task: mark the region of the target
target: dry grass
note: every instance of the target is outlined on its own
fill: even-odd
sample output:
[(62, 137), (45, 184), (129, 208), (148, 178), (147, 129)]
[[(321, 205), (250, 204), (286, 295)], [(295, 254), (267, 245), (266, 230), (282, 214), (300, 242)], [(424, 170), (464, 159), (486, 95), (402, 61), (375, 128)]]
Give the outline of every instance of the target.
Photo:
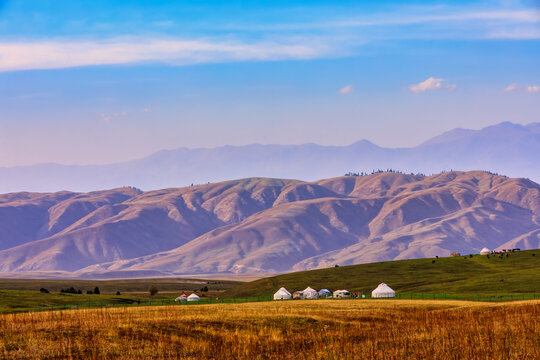
[(0, 316), (0, 357), (12, 359), (131, 359), (135, 358), (198, 359), (208, 358), (217, 359), (402, 359), (540, 359), (540, 332), (538, 322), (540, 315), (540, 301), (494, 304), (447, 301), (384, 300), (378, 301), (344, 300), (340, 301), (294, 301), (261, 303), (97, 309), (5, 315)]

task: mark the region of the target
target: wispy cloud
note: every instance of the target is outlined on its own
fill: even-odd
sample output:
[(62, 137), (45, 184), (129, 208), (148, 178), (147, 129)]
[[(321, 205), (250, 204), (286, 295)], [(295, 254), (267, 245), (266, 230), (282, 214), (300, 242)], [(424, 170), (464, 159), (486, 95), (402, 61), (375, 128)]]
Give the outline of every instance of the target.
[(526, 89), (527, 92), (540, 92), (540, 86), (535, 85), (531, 85), (530, 87), (529, 85)]
[(152, 111), (152, 109), (147, 107), (145, 108), (143, 108), (142, 111), (144, 113), (151, 113)]
[(339, 94), (344, 95), (349, 94), (353, 92), (354, 92), (354, 88), (352, 84), (350, 84), (344, 87), (339, 90)]
[(506, 92), (510, 92), (514, 91), (518, 89), (518, 85), (517, 83), (514, 83), (510, 84), (502, 90), (504, 90)]
[(51, 69), (83, 66), (121, 64), (148, 62), (166, 62), (177, 65), (211, 62), (244, 61), (256, 60), (263, 61), (290, 59), (308, 59), (318, 57), (329, 53), (331, 48), (328, 44), (315, 41), (300, 41), (296, 43), (262, 42), (253, 43), (226, 41), (163, 39), (136, 40), (130, 39), (112, 39), (104, 41), (59, 41), (21, 42), (8, 42), (0, 43), (0, 71), (10, 71), (36, 69)]
[(110, 122), (115, 119), (120, 118), (126, 117), (129, 114), (125, 111), (121, 111), (123, 112), (113, 113), (102, 113), (98, 114), (99, 118), (103, 121), (106, 122)]
[(415, 84), (409, 86), (409, 90), (414, 93), (418, 93), (427, 91), (438, 90), (451, 90), (451, 91), (456, 89), (456, 84), (443, 84), (447, 80), (440, 78), (430, 77), (422, 82)]
[(501, 8), (481, 9), (477, 7), (457, 6), (403, 6), (396, 11), (367, 13), (358, 11), (356, 15), (354, 9), (349, 10), (348, 15), (338, 17), (333, 20), (321, 21), (315, 18), (303, 23), (271, 23), (263, 25), (256, 24), (232, 25), (225, 28), (230, 30), (263, 31), (334, 31), (347, 32), (358, 35), (358, 31), (362, 31), (361, 35), (370, 37), (370, 30), (375, 31), (376, 38), (445, 38), (494, 39), (540, 39), (540, 10), (536, 8)]

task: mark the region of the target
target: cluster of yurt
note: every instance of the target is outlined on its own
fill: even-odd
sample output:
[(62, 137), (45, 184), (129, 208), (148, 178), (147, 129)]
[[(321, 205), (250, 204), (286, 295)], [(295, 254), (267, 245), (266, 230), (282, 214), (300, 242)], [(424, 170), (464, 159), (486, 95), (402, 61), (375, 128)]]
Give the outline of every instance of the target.
[(195, 301), (199, 301), (200, 299), (200, 297), (194, 293), (192, 293), (192, 294), (188, 296), (185, 294), (180, 295), (180, 296), (175, 299), (175, 302), (179, 302), (184, 303), (190, 301), (188, 302)]
[[(318, 291), (308, 286), (305, 290), (295, 292), (291, 294), (286, 288), (282, 287), (274, 295), (274, 300), (304, 299), (333, 298), (338, 299), (356, 297), (360, 297), (356, 292), (354, 296), (347, 290), (337, 290), (332, 293), (327, 289), (322, 289)], [(386, 284), (384, 283), (380, 283), (377, 288), (372, 291), (371, 296), (373, 298), (391, 298), (395, 297), (395, 291)], [(365, 298), (364, 293), (361, 298)]]

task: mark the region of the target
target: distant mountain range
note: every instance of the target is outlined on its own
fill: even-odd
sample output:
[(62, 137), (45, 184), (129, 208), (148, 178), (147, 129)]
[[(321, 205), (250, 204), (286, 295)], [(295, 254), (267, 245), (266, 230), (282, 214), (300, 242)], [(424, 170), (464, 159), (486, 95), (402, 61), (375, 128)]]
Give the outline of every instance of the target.
[[(78, 277), (164, 276), (208, 273), (257, 273), (280, 272), (386, 260), (441, 256), (448, 256), (451, 252), (478, 253), (483, 247), (494, 248), (518, 247), (524, 249), (540, 247), (540, 185), (527, 179), (510, 178), (481, 171), (458, 172), (454, 171), (429, 176), (384, 172), (363, 176), (344, 176), (311, 182), (265, 178), (252, 178), (200, 185), (143, 192), (132, 187), (86, 193), (61, 192), (51, 193), (13, 193), (0, 195), (0, 272), (6, 274), (38, 274), (45, 276), (61, 274)], [(453, 134), (448, 134), (424, 146), (446, 144), (444, 137), (456, 138)], [(460, 141), (467, 145), (471, 142), (459, 134)], [(319, 160), (323, 165), (331, 158)], [(363, 143), (352, 146), (370, 146)]]
[(258, 176), (264, 177), (313, 180), (341, 175), (350, 172), (370, 172), (374, 169), (396, 169), (406, 172), (431, 174), (446, 170), (486, 170), (511, 176), (529, 178), (540, 183), (540, 123), (521, 125), (506, 122), (479, 130), (455, 129), (431, 139), (416, 147), (391, 149), (380, 147), (365, 140), (346, 146), (323, 146), (314, 144), (292, 145), (261, 145), (229, 146), (207, 149), (188, 149), (164, 150), (142, 159), (109, 165), (75, 166), (52, 164), (44, 164), (20, 167), (0, 168), (0, 193), (23, 191), (57, 191), (61, 190), (84, 191), (115, 188), (129, 185), (146, 190), (222, 181), (229, 179)]

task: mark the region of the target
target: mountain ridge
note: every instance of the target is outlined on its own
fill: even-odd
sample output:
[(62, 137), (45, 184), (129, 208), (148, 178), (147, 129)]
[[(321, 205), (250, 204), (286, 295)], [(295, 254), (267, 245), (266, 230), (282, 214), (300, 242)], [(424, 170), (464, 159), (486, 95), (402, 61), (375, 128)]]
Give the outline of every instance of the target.
[(310, 182), (290, 179), (250, 178), (178, 188), (170, 188), (143, 192), (132, 187), (86, 193), (15, 193), (0, 195), (0, 273), (64, 272), (83, 277), (122, 273), (162, 275), (212, 273), (274, 273), (387, 260), (447, 256), (453, 251), (478, 252), (483, 246), (492, 249), (503, 247), (540, 248), (540, 185), (528, 179), (511, 178), (482, 171), (451, 171), (430, 176), (383, 172), (360, 176), (344, 176)]
[(516, 177), (526, 177), (540, 183), (540, 160), (536, 154), (540, 153), (540, 123), (522, 125), (506, 122), (477, 130), (454, 129), (437, 136), (417, 146), (408, 148), (389, 148), (381, 147), (367, 140), (361, 140), (345, 146), (326, 146), (309, 143), (298, 145), (271, 145), (253, 144), (242, 146), (223, 146), (215, 148), (201, 148), (191, 149), (183, 147), (171, 150), (162, 150), (143, 158), (124, 162), (102, 165), (77, 165), (43, 164), (10, 168), (0, 167), (0, 193), (27, 191), (47, 192), (64, 190), (77, 191), (88, 191), (117, 188), (127, 185), (146, 190), (201, 184), (255, 176), (274, 178), (293, 178), (312, 181), (350, 172), (370, 172), (375, 169), (398, 169), (406, 172), (431, 174), (454, 169), (465, 171), (481, 169)]

